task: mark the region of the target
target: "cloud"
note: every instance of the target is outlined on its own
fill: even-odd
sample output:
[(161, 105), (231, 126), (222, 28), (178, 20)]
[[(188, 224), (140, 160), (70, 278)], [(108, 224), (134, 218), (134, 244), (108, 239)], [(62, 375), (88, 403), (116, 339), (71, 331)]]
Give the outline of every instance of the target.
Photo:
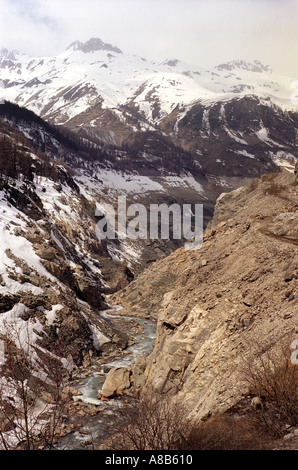
[(159, 61), (172, 56), (201, 66), (207, 67), (233, 59), (257, 59), (281, 71), (298, 73), (296, 66), (297, 48), (297, 27), (296, 22), (298, 7), (296, 0), (113, 0), (6, 0), (0, 0), (3, 21), (1, 42), (4, 47), (15, 48), (34, 55), (48, 55), (60, 53), (74, 40), (86, 41), (91, 37), (99, 37), (104, 41), (119, 47), (123, 51)]
[(35, 26), (39, 27), (43, 25), (53, 31), (58, 29), (58, 23), (56, 19), (47, 15), (43, 14), (42, 9), (42, 3), (32, 0), (15, 0), (14, 5), (18, 16), (28, 20)]
[[(8, 0), (0, 0), (0, 46), (19, 50), (26, 53), (39, 55), (43, 51), (54, 51), (63, 33), (63, 29), (57, 17), (48, 15), (46, 9), (45, 2), (37, 0), (15, 0), (12, 2)], [(51, 48), (47, 47), (51, 44)]]

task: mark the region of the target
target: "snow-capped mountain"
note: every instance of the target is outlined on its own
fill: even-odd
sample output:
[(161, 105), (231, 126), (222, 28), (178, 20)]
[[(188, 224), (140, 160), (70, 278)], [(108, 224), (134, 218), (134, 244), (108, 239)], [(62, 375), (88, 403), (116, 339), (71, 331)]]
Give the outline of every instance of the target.
[(96, 37), (84, 43), (75, 41), (62, 53), (55, 57), (33, 58), (15, 51), (2, 50), (0, 58), (2, 94), (4, 98), (30, 108), (45, 118), (60, 124), (64, 124), (89, 108), (100, 103), (102, 108), (117, 109), (116, 116), (120, 119), (121, 106), (137, 107), (146, 120), (152, 124), (158, 121), (178, 105), (185, 105), (195, 101), (219, 101), (227, 97), (243, 96), (248, 93), (268, 96), (287, 107), (293, 107), (290, 99), (292, 78), (276, 76), (269, 67), (262, 64), (258, 61), (251, 62), (237, 61), (219, 65), (210, 70), (206, 70), (183, 63), (175, 59), (169, 59), (157, 64), (138, 56), (124, 53), (117, 47), (105, 43)]
[[(295, 159), (295, 138), (298, 126), (297, 110), (291, 99), (293, 78), (276, 75), (268, 66), (256, 61), (249, 62), (238, 60), (216, 66), (210, 70), (188, 65), (174, 58), (157, 63), (138, 56), (125, 53), (120, 49), (97, 38), (93, 38), (85, 43), (75, 41), (62, 53), (54, 57), (34, 58), (16, 51), (2, 50), (0, 57), (0, 97), (26, 107), (53, 124), (66, 127), (98, 145), (102, 143), (131, 149), (145, 165), (150, 161), (156, 166), (156, 159), (163, 155), (163, 149), (157, 150), (157, 145), (152, 146), (152, 141), (167, 142), (173, 155), (179, 149), (190, 154), (196, 168), (217, 176), (250, 176), (274, 169), (275, 163), (292, 164)], [(187, 157), (182, 168), (191, 171)], [(253, 168), (251, 154), (255, 160)]]
[[(78, 102), (77, 107), (68, 117), (69, 119), (92, 103), (96, 96), (101, 97), (103, 107), (115, 107), (126, 104), (132, 100), (136, 103), (141, 104), (149, 90), (157, 97), (161, 98), (161, 107), (164, 112), (169, 112), (178, 104), (188, 104), (194, 100), (212, 99), (218, 101), (227, 93), (231, 96), (246, 92), (273, 96), (278, 100), (283, 100), (285, 105), (293, 107), (290, 101), (292, 78), (275, 76), (271, 69), (257, 61), (250, 62), (236, 61), (219, 65), (210, 70), (205, 70), (171, 58), (158, 64), (135, 55), (125, 54), (118, 48), (94, 38), (85, 43), (75, 41), (62, 53), (55, 57), (33, 58), (15, 51), (11, 52), (4, 49), (1, 52), (1, 76), (2, 86), (9, 89), (5, 93), (7, 99), (17, 98), (20, 105), (28, 106), (30, 97), (34, 94), (34, 110), (48, 117), (51, 109), (43, 109), (43, 102), (48, 96), (48, 102), (55, 101), (54, 111), (61, 107), (65, 112), (69, 107), (67, 102), (74, 100)], [(89, 96), (89, 100), (82, 100), (83, 84), (87, 87), (83, 94)], [(60, 90), (59, 94), (49, 95), (56, 90)], [(146, 118), (153, 117), (147, 114)]]

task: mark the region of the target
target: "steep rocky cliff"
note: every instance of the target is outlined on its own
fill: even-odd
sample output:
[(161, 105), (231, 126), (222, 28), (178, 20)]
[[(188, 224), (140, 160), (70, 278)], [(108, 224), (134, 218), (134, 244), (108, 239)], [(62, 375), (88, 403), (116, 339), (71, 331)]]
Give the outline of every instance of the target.
[(165, 259), (153, 264), (115, 298), (115, 302), (121, 302), (124, 307), (123, 313), (128, 312), (157, 319), (157, 337), (155, 347), (151, 355), (147, 358), (144, 375), (145, 388), (149, 386), (162, 393), (168, 393), (181, 399), (193, 417), (199, 420), (217, 412), (223, 412), (233, 406), (248, 393), (248, 385), (243, 374), (245, 360), (252, 358), (260, 347), (263, 351), (272, 349), (278, 352), (284, 341), (290, 342), (298, 338), (297, 282), (298, 276), (298, 185), (294, 174), (285, 171), (262, 177), (228, 194), (224, 194), (218, 199), (213, 219), (205, 233), (203, 246), (197, 251), (187, 251), (180, 248)]

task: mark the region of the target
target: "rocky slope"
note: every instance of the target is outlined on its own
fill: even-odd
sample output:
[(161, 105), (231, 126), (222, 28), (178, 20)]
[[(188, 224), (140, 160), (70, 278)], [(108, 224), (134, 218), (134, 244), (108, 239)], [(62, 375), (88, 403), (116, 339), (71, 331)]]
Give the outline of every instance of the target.
[[(297, 122), (295, 113), (286, 112), (272, 102), (270, 97), (264, 98), (252, 95), (233, 97), (209, 103), (199, 102), (188, 107), (181, 113), (177, 110), (168, 115), (160, 124), (161, 128), (166, 130), (174, 140), (181, 143), (182, 147), (193, 155), (195, 160), (200, 164), (201, 171), (205, 174), (224, 177), (227, 182), (233, 179), (257, 176), (281, 166), (290, 166), (294, 164), (297, 150), (295, 144)], [(173, 123), (176, 127), (173, 133)]]
[[(217, 202), (213, 219), (205, 233), (203, 247), (195, 251), (177, 250), (164, 260), (156, 262), (116, 296), (115, 301), (124, 305), (124, 311), (157, 319), (157, 338), (154, 350), (143, 365), (143, 384), (162, 393), (168, 393), (182, 401), (194, 419), (199, 420), (231, 408), (248, 394), (249, 386), (243, 373), (245, 360), (251, 360), (261, 351), (272, 350), (279, 353), (286, 340), (290, 357), (291, 351), (289, 344), (297, 339), (298, 237), (297, 213), (298, 207), (297, 179), (294, 174), (285, 170), (280, 173), (266, 175), (228, 194), (223, 194)], [(135, 381), (132, 374), (131, 385)]]
[(104, 244), (100, 244), (96, 234), (95, 205), (82, 194), (70, 171), (59, 157), (58, 147), (61, 151), (71, 150), (58, 143), (50, 133), (42, 132), (44, 149), (50, 150), (50, 143), (57, 152), (56, 159), (50, 160), (50, 155), (33, 146), (29, 131), (33, 132), (35, 145), (41, 128), (23, 120), (18, 121), (19, 127), (7, 118), (0, 120), (0, 158), (1, 162), (0, 189), (0, 290), (1, 334), (5, 336), (7, 332), (7, 325), (13, 325), (22, 332), (29, 330), (34, 344), (48, 352), (57, 347), (62, 360), (68, 359), (73, 366), (80, 364), (89, 354), (100, 355), (105, 350), (126, 346), (127, 336), (113, 329), (98, 313), (106, 307), (103, 295), (129, 283), (131, 274), (125, 263), (113, 260)]

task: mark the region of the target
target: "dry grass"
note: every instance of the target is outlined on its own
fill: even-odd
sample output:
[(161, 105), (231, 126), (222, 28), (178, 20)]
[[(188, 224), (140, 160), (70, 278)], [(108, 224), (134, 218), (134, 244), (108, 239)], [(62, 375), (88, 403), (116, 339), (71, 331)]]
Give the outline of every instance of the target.
[(272, 440), (265, 431), (258, 424), (251, 415), (238, 416), (234, 416), (227, 414), (213, 416), (204, 423), (193, 429), (188, 437), (186, 445), (186, 449), (199, 450), (265, 450), (270, 449)]

